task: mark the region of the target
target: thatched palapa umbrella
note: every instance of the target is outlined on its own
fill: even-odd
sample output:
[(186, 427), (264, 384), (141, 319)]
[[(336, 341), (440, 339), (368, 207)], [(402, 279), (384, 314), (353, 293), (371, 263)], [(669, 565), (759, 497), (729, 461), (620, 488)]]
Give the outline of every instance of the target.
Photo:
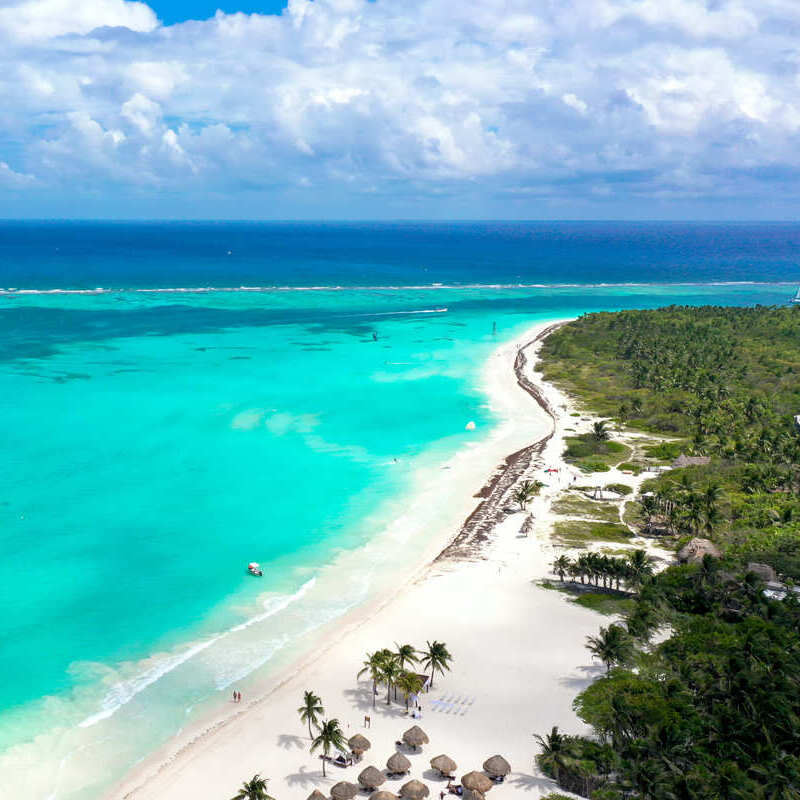
[(422, 800), (430, 794), (429, 788), (419, 780), (413, 779), (402, 786), (399, 793), (401, 798), (406, 798), (409, 800)]
[(371, 745), (370, 741), (361, 734), (357, 734), (348, 739), (348, 745), (351, 751), (356, 755), (360, 757), (365, 752), (370, 749)]
[(359, 790), (358, 786), (345, 780), (334, 785), (331, 789), (331, 797), (335, 800), (352, 800), (357, 794)]
[(485, 774), (473, 771), (464, 775), (461, 780), (461, 784), (465, 789), (476, 790), (479, 792), (484, 793), (490, 790), (494, 784), (492, 782)]
[(420, 747), (424, 744), (430, 743), (427, 734), (418, 726), (414, 725), (403, 734), (402, 738), (405, 743), (410, 746), (416, 748)]
[(391, 774), (404, 774), (410, 771), (411, 767), (410, 761), (401, 753), (395, 753), (386, 762), (388, 772)]
[(371, 794), (369, 800), (397, 800), (397, 795), (385, 790), (381, 790)]
[(483, 765), (483, 768), (488, 775), (494, 777), (506, 777), (511, 771), (510, 765), (506, 759), (499, 755), (495, 755), (486, 760)]
[(442, 754), (431, 759), (430, 762), (432, 768), (438, 770), (443, 775), (449, 775), (454, 774), (457, 768), (457, 764), (451, 758), (446, 755)]
[(463, 793), (463, 800), (485, 800), (485, 795), (477, 790), (465, 789)]
[(308, 796), (307, 800), (327, 800), (326, 796), (322, 792), (316, 789)]
[(381, 784), (385, 782), (386, 778), (383, 773), (373, 766), (368, 766), (358, 775), (358, 781), (364, 788), (371, 789), (377, 789)]

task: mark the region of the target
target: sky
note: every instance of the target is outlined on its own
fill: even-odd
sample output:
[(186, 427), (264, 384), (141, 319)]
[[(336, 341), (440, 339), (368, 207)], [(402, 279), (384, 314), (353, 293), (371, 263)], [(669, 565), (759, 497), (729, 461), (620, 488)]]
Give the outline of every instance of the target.
[(0, 217), (270, 219), (797, 219), (800, 195), (800, 1), (790, 0), (287, 0), (199, 2), (107, 0), (0, 0)]

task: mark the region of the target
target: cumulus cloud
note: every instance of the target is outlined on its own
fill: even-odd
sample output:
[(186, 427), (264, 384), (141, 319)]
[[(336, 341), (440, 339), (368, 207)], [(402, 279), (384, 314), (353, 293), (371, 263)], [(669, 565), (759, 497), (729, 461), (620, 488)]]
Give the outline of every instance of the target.
[(499, 197), (586, 197), (598, 202), (621, 195), (660, 198), (712, 197), (730, 191), (796, 194), (796, 180), (769, 177), (798, 175), (800, 119), (800, 5), (794, 0), (562, 0), (558, 4), (518, 0), (291, 0), (283, 16), (219, 13), (211, 19), (163, 27), (147, 4), (123, 0), (0, 2), (0, 83), (5, 99), (0, 141), (13, 142), (14, 159), (0, 151), (0, 187), (18, 175), (32, 187), (79, 186), (86, 189), (234, 193), (240, 190), (376, 193), (404, 192), (425, 198), (475, 187)]

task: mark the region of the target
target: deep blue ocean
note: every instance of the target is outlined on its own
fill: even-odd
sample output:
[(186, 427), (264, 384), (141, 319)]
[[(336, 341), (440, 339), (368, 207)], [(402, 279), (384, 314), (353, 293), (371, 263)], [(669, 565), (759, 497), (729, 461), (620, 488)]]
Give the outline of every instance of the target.
[[(783, 304), (800, 284), (800, 225), (601, 223), (318, 224), (260, 223), (0, 223), (0, 729), (0, 798), (95, 798), (135, 763), (238, 686), (286, 665), (338, 616), (366, 599), (397, 556), (391, 535), (367, 567), (347, 558), (393, 529), (426, 472), (492, 432), (499, 420), (480, 388), (482, 369), (494, 347), (539, 321), (601, 310), (680, 304)], [(402, 544), (403, 558), (413, 559), (425, 540), (413, 537)], [(257, 583), (243, 569), (250, 559), (261, 562), (266, 576)]]

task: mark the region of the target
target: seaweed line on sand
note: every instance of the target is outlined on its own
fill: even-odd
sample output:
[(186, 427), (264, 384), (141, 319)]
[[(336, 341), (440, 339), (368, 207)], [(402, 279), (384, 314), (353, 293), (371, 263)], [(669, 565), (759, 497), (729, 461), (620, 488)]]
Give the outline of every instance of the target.
[(518, 385), (534, 399), (551, 420), (551, 429), (547, 435), (533, 443), (507, 456), (503, 463), (475, 496), (483, 498), (462, 525), (458, 533), (436, 558), (434, 563), (446, 560), (476, 559), (480, 557), (483, 547), (489, 540), (493, 528), (507, 515), (506, 506), (508, 492), (542, 452), (554, 433), (555, 425), (555, 411), (539, 387), (524, 375), (527, 359), (524, 351), (550, 334), (565, 323), (556, 323), (544, 329), (532, 340), (520, 348), (515, 360), (514, 369)]

